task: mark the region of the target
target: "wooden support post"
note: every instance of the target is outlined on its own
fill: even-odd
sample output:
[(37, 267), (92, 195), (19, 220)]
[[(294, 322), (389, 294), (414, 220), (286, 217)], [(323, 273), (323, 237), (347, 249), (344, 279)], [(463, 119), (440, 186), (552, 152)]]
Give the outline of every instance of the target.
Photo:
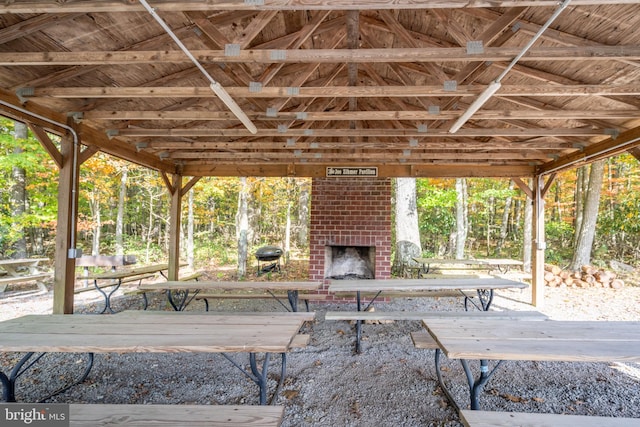
[(171, 194), (170, 221), (169, 246), (168, 279), (173, 281), (178, 280), (179, 274), (180, 242), (181, 213), (182, 199), (182, 176), (177, 174), (173, 174), (171, 185), (168, 187)]
[(536, 307), (542, 308), (544, 304), (544, 269), (546, 242), (544, 228), (544, 201), (543, 188), (544, 182), (541, 175), (534, 177), (533, 200), (533, 206), (532, 237), (533, 241), (532, 250), (532, 305)]
[(74, 309), (75, 258), (69, 256), (69, 249), (74, 245), (77, 221), (79, 163), (77, 159), (78, 146), (74, 142), (72, 136), (67, 134), (61, 141), (61, 164), (58, 187), (58, 212), (55, 251), (55, 262), (53, 308), (53, 314), (72, 314)]

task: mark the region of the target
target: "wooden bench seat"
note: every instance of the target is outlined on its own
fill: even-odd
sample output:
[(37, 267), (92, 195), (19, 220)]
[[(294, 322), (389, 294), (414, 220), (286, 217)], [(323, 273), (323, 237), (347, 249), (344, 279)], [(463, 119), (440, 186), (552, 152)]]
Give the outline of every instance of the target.
[(254, 426), (275, 427), (281, 425), (284, 412), (284, 406), (232, 405), (183, 405), (151, 404), (147, 405), (139, 404), (70, 404), (69, 409), (70, 414), (69, 426), (74, 427), (124, 426), (156, 425), (161, 426), (165, 425), (212, 426)]
[(14, 276), (4, 277), (0, 278), (0, 285), (6, 285), (19, 283), (23, 283), (33, 281), (38, 281), (44, 279), (49, 278), (53, 275), (50, 273), (39, 273), (35, 274), (26, 275), (18, 276)]
[[(204, 301), (205, 305), (205, 310), (209, 312), (209, 299), (270, 299), (275, 298), (279, 300), (283, 299), (284, 300), (288, 299), (287, 294), (281, 293), (280, 292), (271, 294), (264, 292), (254, 293), (232, 292), (200, 292), (194, 299)], [(327, 296), (326, 294), (305, 293), (298, 293), (298, 300), (304, 301), (307, 312), (310, 310), (309, 303), (311, 301), (322, 301), (326, 300)]]
[(425, 330), (421, 330), (419, 331), (415, 331), (410, 333), (411, 338), (413, 343), (416, 348), (421, 349), (430, 349), (434, 350), (438, 348), (438, 344), (429, 333)]
[[(426, 297), (430, 298), (449, 297), (466, 297), (464, 296), (472, 297), (476, 296), (476, 291), (442, 290), (435, 290), (433, 291), (410, 291), (404, 292), (400, 291), (396, 292), (384, 291), (377, 295), (377, 292), (362, 292), (360, 293), (362, 300), (371, 299), (377, 296), (378, 299), (393, 298), (422, 298)], [(356, 298), (357, 294), (353, 292), (335, 292), (336, 296), (342, 298)]]
[(421, 312), (401, 311), (328, 311), (325, 315), (325, 320), (339, 320), (354, 321), (361, 320), (365, 321), (370, 320), (378, 320), (419, 321), (424, 320), (428, 322), (429, 319), (438, 320), (460, 318), (465, 318), (519, 320), (546, 320), (548, 316), (536, 311), (444, 311), (440, 312), (434, 311)]
[(538, 413), (504, 412), (467, 410), (460, 410), (461, 420), (466, 427), (507, 427), (511, 426), (532, 427), (571, 427), (575, 426), (584, 427), (630, 427), (640, 425), (640, 418), (629, 418), (573, 415)]
[[(199, 293), (196, 297), (197, 300), (212, 299), (262, 299), (273, 298), (272, 294), (264, 293), (228, 293), (218, 292), (214, 293), (209, 292), (205, 293)], [(326, 294), (299, 294), (298, 298), (301, 300), (314, 301), (321, 301), (326, 300), (327, 296)], [(286, 299), (288, 295), (280, 293), (274, 293), (275, 297)]]
[(310, 340), (310, 335), (308, 334), (297, 334), (292, 340), (290, 346), (290, 348), (306, 348)]

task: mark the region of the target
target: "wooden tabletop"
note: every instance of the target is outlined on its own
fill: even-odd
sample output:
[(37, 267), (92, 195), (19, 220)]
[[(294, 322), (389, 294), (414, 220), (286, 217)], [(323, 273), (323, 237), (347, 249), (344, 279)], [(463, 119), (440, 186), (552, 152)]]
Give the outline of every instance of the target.
[(0, 322), (0, 351), (69, 352), (122, 353), (141, 352), (286, 352), (305, 320), (313, 319), (315, 313), (277, 313), (187, 314), (172, 312), (131, 311), (110, 315), (30, 315)]
[(461, 420), (466, 427), (511, 427), (515, 426), (526, 427), (636, 427), (640, 424), (640, 418), (635, 419), (616, 417), (611, 417), (580, 415), (537, 413), (509, 412), (470, 410), (460, 410)]
[(529, 285), (525, 283), (507, 279), (491, 277), (481, 278), (447, 278), (444, 276), (440, 278), (416, 279), (365, 280), (331, 280), (328, 290), (331, 292), (380, 291), (396, 291), (400, 292), (421, 291), (464, 290), (491, 289), (525, 288)]
[(289, 290), (308, 291), (318, 290), (323, 284), (319, 282), (307, 282), (303, 281), (295, 282), (260, 282), (226, 281), (165, 281), (167, 282), (151, 283), (142, 284), (137, 288), (148, 291), (169, 289), (182, 290), (188, 290), (195, 289), (203, 291), (220, 290), (256, 290), (285, 291)]
[(424, 325), (446, 355), (456, 359), (568, 361), (640, 362), (640, 322), (590, 321), (572, 321), (512, 322), (501, 320), (485, 320), (458, 318), (445, 320), (423, 319)]
[[(83, 279), (95, 280), (99, 280), (120, 279), (143, 274), (150, 274), (160, 272), (168, 269), (168, 263), (158, 264), (144, 266), (133, 268), (121, 269), (113, 272), (109, 272), (84, 276), (79, 277)], [(188, 265), (185, 263), (180, 263), (181, 266)]]
[(447, 259), (427, 258), (415, 257), (414, 260), (415, 261), (422, 264), (450, 264), (490, 266), (511, 265), (522, 265), (524, 262), (517, 260), (504, 258), (486, 259)]
[(48, 261), (48, 258), (22, 258), (20, 259), (4, 259), (0, 260), (0, 267), (7, 265), (15, 266), (28, 265), (37, 265), (38, 263)]

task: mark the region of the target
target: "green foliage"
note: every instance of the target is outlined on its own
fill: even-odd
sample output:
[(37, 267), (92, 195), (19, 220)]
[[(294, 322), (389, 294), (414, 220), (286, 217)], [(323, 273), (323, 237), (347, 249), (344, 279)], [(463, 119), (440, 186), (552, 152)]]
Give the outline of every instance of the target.
[[(109, 254), (115, 252), (115, 228), (121, 182), (124, 171), (128, 171), (124, 217), (124, 252), (152, 261), (165, 260), (168, 246), (170, 197), (160, 173), (98, 153), (80, 167), (78, 244), (86, 253), (90, 253), (94, 236), (100, 230), (100, 253)], [(44, 238), (44, 248), (53, 248), (57, 216), (58, 169), (33, 135), (17, 142), (13, 136), (13, 121), (0, 118), (0, 255), (7, 256), (22, 227), (30, 240), (36, 234)], [(640, 169), (634, 156), (624, 155), (610, 160), (607, 165), (593, 251), (594, 265), (612, 258), (636, 265), (640, 257)], [(525, 195), (517, 188), (510, 191), (508, 179), (475, 179), (467, 179), (469, 227), (467, 252), (469, 256), (485, 256), (495, 249), (498, 239), (506, 237), (501, 247), (501, 255), (516, 257), (522, 253)], [(239, 177), (204, 177), (193, 187), (196, 263), (233, 266), (237, 262), (236, 221), (239, 187)], [(283, 245), (288, 211), (292, 220), (291, 235), (295, 236), (299, 207), (297, 202), (303, 187), (309, 185), (309, 179), (291, 178), (247, 178), (250, 191), (249, 213), (253, 234), (250, 241), (250, 262), (254, 248), (268, 244)], [(448, 246), (450, 237), (456, 230), (456, 200), (455, 179), (417, 179), (417, 199), (420, 230), (424, 256), (440, 256)], [(566, 265), (572, 257), (574, 235), (576, 171), (568, 171), (558, 175), (546, 197), (545, 215), (546, 221), (547, 261)], [(13, 215), (11, 203), (12, 169), (22, 167), (26, 172), (27, 210), (21, 217)], [(505, 201), (510, 197), (520, 202), (511, 204), (507, 224), (503, 224)], [(186, 222), (187, 205), (185, 197), (183, 204), (183, 226)], [(499, 230), (507, 229), (507, 236), (500, 236)], [(307, 243), (301, 242), (298, 249), (304, 250)]]

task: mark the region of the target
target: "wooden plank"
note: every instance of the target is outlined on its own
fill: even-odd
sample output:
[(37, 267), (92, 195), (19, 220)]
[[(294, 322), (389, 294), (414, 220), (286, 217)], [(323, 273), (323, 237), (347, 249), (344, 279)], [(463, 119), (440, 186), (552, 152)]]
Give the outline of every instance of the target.
[(52, 277), (52, 273), (42, 273), (38, 274), (19, 276), (15, 276), (0, 278), (0, 285), (5, 285), (19, 283), (24, 283), (32, 281), (39, 281), (39, 280)]
[(4, 259), (0, 260), (0, 267), (5, 265), (16, 266), (23, 266), (36, 265), (42, 262), (46, 262), (50, 260), (47, 258), (23, 258), (19, 259)]
[(611, 341), (605, 342), (596, 340), (590, 341), (544, 341), (540, 340), (524, 341), (474, 340), (464, 339), (448, 339), (444, 342), (436, 338), (440, 346), (448, 357), (455, 359), (469, 359), (548, 361), (591, 362), (640, 362), (640, 342)]
[(448, 322), (458, 318), (483, 320), (484, 319), (519, 320), (546, 320), (547, 316), (536, 311), (510, 311), (500, 312), (496, 311), (448, 312), (418, 312), (396, 311), (376, 311), (372, 312), (364, 311), (357, 312), (329, 311), (325, 315), (325, 320), (412, 320), (421, 320), (425, 323), (435, 320), (444, 320)]
[(488, 289), (500, 289), (517, 288), (522, 289), (529, 286), (525, 283), (519, 282), (502, 278), (478, 278), (462, 279), (458, 278), (448, 279), (443, 277), (442, 279), (401, 279), (379, 280), (332, 280), (329, 286), (329, 292), (354, 292), (359, 290), (376, 291), (382, 290), (393, 291), (443, 290), (453, 290), (458, 289), (465, 290)]
[(310, 335), (308, 334), (298, 334), (293, 337), (293, 338), (290, 345), (290, 348), (305, 348), (308, 344), (310, 340)]
[[(196, 300), (211, 299), (264, 299), (273, 298), (273, 295), (266, 293), (261, 293), (257, 294), (251, 293), (210, 293), (199, 293), (195, 298)], [(327, 299), (327, 294), (299, 294), (298, 299), (301, 300), (316, 300), (318, 301)], [(288, 295), (279, 293), (274, 293), (275, 297), (279, 299), (286, 299)]]
[(522, 323), (506, 325), (501, 319), (480, 319), (475, 317), (471, 319), (460, 317), (445, 320), (425, 319), (425, 325), (436, 333), (439, 338), (444, 339), (451, 338), (477, 340), (507, 340), (511, 341), (526, 340), (588, 341), (597, 340), (602, 342), (626, 340), (640, 342), (640, 322), (624, 321), (556, 321), (540, 323)]
[[(90, 275), (86, 276), (82, 276), (82, 279), (95, 280), (102, 280), (119, 279), (135, 275), (145, 274), (152, 273), (156, 273), (168, 269), (168, 264), (155, 264), (153, 265), (149, 265), (126, 269), (122, 269), (115, 272), (110, 272)], [(181, 266), (188, 265), (185, 263), (180, 263)]]
[[(338, 2), (323, 0), (265, 0), (260, 2), (259, 10), (368, 10), (389, 9), (418, 10), (442, 8), (506, 8), (514, 6), (514, 0), (479, 0), (471, 2), (467, 0), (456, 0), (420, 2), (413, 0), (342, 0)], [(61, 3), (56, 0), (33, 0), (31, 1), (3, 3), (0, 9), (3, 13), (23, 14), (46, 13), (72, 13), (123, 12), (128, 13), (145, 11), (137, 2), (132, 3), (112, 0), (106, 1), (79, 0)], [(167, 12), (200, 11), (238, 11), (243, 10), (256, 11), (256, 2), (239, 2), (235, 0), (218, 0), (213, 3), (196, 0), (183, 0), (179, 1), (162, 1), (162, 11)], [(536, 7), (545, 7), (552, 8), (557, 7), (557, 0), (518, 1), (518, 5)], [(609, 0), (573, 0), (572, 5), (598, 6), (615, 2)]]
[(640, 418), (626, 418), (593, 416), (537, 413), (505, 412), (470, 410), (460, 410), (461, 419), (466, 427), (511, 427), (515, 426), (524, 427), (573, 427), (577, 426), (584, 427), (630, 427), (640, 425)]
[(281, 424), (284, 413), (284, 406), (256, 405), (163, 405), (157, 404), (147, 405), (125, 404), (70, 404), (69, 409), (69, 425), (73, 427), (94, 427), (104, 425), (114, 426), (155, 425), (223, 426), (238, 426), (275, 427)]
[[(360, 293), (362, 299), (369, 299), (377, 295), (378, 295), (378, 298), (430, 298), (453, 297), (464, 297), (466, 296), (473, 297), (477, 295), (475, 291), (467, 290), (469, 291), (463, 291), (455, 289), (450, 290), (436, 290), (414, 291), (394, 292), (384, 291), (380, 291), (379, 296), (378, 292), (362, 291)], [(356, 298), (357, 294), (354, 292), (335, 292), (341, 298)]]
[(570, 361), (636, 362), (640, 360), (640, 322), (606, 322), (552, 321), (531, 323), (468, 319), (453, 319), (448, 321), (436, 320), (427, 320), (423, 322), (429, 332), (439, 344), (449, 358), (475, 359), (510, 360)]
[[(417, 62), (422, 63), (484, 61), (509, 61), (519, 54), (523, 48), (517, 46), (485, 47), (482, 53), (471, 54), (461, 47), (380, 48), (358, 49), (280, 49), (281, 55), (272, 55), (272, 49), (245, 49), (232, 56), (226, 55), (224, 50), (191, 50), (192, 54), (203, 64), (223, 63), (255, 63), (262, 64), (285, 63), (341, 63), (345, 62), (360, 63), (394, 63)], [(131, 51), (35, 52), (0, 52), (0, 65), (5, 66), (104, 65), (148, 64), (153, 63), (171, 63), (180, 64), (191, 61), (180, 49), (174, 50)], [(636, 60), (640, 58), (640, 47), (633, 45), (561, 46), (540, 46), (531, 48), (527, 53), (526, 61), (555, 61), (559, 59), (566, 61), (602, 61), (618, 59)]]
[(115, 255), (111, 256), (105, 255), (88, 256), (86, 255), (76, 259), (76, 267), (110, 267), (127, 265), (136, 264), (136, 255)]
[(30, 315), (0, 323), (0, 351), (111, 352), (123, 353), (132, 352), (287, 352), (292, 339), (306, 319), (313, 319), (314, 313), (282, 313), (256, 316), (220, 315), (181, 315), (175, 313), (129, 315), (96, 316), (62, 315)]
[(294, 281), (292, 282), (252, 282), (222, 281), (201, 281), (195, 282), (173, 281), (155, 283), (143, 284), (138, 289), (145, 290), (182, 289), (199, 289), (203, 291), (212, 290), (289, 290), (310, 291), (319, 289), (323, 284), (319, 282)]
[(415, 331), (410, 333), (412, 341), (415, 347), (419, 349), (437, 349), (438, 345), (436, 341), (425, 331)]

